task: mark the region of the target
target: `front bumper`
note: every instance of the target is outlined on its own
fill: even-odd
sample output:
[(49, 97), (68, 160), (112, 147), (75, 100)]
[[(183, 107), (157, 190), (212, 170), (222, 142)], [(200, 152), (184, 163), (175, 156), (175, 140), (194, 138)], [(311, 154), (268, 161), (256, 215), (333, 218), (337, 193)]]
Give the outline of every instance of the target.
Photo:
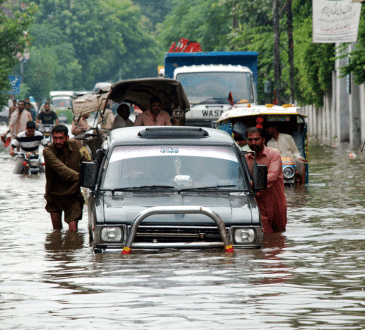
[[(114, 249), (122, 249), (126, 248), (129, 250), (133, 248), (144, 249), (159, 249), (166, 248), (189, 249), (222, 248), (233, 245), (236, 248), (261, 248), (263, 243), (262, 226), (257, 226), (237, 225), (226, 228), (225, 224), (217, 214), (205, 207), (189, 206), (167, 207), (153, 207), (145, 210), (138, 214), (130, 226), (113, 224), (96, 226), (92, 229), (94, 251)], [(214, 220), (217, 226), (186, 226), (180, 225), (168, 226), (164, 225), (148, 226), (140, 225), (145, 218), (155, 214), (179, 214), (200, 213), (208, 216)], [(102, 234), (103, 230), (110, 230), (107, 228), (114, 228), (122, 233), (118, 242), (107, 242), (102, 240)], [(250, 242), (236, 242), (235, 233), (238, 230), (250, 232)]]

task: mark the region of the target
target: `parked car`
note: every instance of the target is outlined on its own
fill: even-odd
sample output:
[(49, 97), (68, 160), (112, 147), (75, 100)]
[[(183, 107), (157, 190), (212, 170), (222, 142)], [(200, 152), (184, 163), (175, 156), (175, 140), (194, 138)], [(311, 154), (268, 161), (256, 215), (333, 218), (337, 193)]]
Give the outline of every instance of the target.
[(99, 150), (95, 161), (82, 163), (80, 174), (80, 185), (90, 189), (88, 204), (88, 228), (91, 246), (96, 253), (114, 249), (123, 249), (123, 253), (128, 254), (132, 248), (150, 249), (161, 248), (225, 248), (228, 253), (235, 248), (260, 248), (263, 242), (262, 225), (259, 210), (254, 198), (254, 191), (266, 188), (267, 167), (256, 165), (253, 191), (250, 186), (251, 177), (243, 155), (229, 134), (216, 129), (192, 127), (153, 127), (132, 127), (113, 130), (104, 143), (103, 149)]

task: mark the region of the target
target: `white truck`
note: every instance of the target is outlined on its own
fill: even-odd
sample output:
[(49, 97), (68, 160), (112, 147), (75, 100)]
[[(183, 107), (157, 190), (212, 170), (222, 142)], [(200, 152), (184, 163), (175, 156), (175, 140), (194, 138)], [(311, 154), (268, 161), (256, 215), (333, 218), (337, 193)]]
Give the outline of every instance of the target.
[(217, 120), (223, 112), (230, 110), (235, 103), (244, 103), (257, 104), (256, 86), (257, 82), (257, 52), (212, 52), (210, 53), (167, 53), (165, 56), (165, 77), (179, 80), (184, 89), (190, 104), (190, 110), (186, 114), (186, 125), (191, 126), (203, 126), (207, 127), (211, 126), (213, 122)]

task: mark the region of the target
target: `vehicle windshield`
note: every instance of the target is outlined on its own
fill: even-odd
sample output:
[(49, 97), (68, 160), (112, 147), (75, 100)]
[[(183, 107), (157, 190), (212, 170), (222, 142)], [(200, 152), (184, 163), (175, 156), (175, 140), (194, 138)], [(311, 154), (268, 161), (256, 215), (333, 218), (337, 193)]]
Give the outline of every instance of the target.
[(254, 95), (252, 85), (251, 74), (242, 72), (201, 72), (197, 73), (181, 73), (176, 76), (176, 79), (180, 81), (189, 100), (192, 105), (203, 103), (212, 103), (227, 104), (229, 103), (228, 98), (230, 91), (232, 94), (233, 102), (236, 103), (242, 100), (246, 100), (250, 103), (254, 103)]
[(52, 101), (52, 103), (55, 108), (66, 107), (72, 107), (72, 99), (70, 98), (53, 98)]
[(115, 190), (151, 186), (156, 189), (170, 189), (185, 190), (209, 188), (215, 187), (221, 190), (247, 190), (247, 185), (244, 180), (238, 159), (232, 147), (210, 146), (156, 146), (125, 146), (115, 147), (110, 158), (101, 188), (104, 190)]

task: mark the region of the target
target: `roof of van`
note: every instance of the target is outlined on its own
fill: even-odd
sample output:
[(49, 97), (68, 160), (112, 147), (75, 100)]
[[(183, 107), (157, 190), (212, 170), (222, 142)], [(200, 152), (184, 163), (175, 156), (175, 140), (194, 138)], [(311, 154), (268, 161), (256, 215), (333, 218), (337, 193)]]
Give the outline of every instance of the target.
[(132, 127), (120, 128), (111, 131), (108, 138), (108, 144), (112, 147), (118, 145), (145, 145), (168, 144), (190, 144), (194, 145), (198, 144), (219, 145), (233, 145), (234, 141), (228, 133), (217, 129), (183, 126), (136, 126)]

